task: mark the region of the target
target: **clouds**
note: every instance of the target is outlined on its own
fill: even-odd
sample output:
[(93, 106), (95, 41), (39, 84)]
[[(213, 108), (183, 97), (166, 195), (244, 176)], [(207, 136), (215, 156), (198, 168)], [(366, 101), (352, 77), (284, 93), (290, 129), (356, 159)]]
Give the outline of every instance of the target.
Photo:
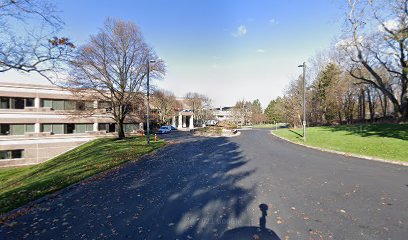
[[(232, 36), (237, 38), (238, 37), (242, 37), (246, 35), (248, 31), (247, 29), (248, 29), (246, 25), (240, 24), (235, 31), (231, 33)], [(279, 23), (276, 19), (272, 18), (269, 20), (268, 21), (269, 25), (274, 26), (279, 24)], [(256, 20), (252, 18), (248, 18), (247, 20), (247, 24), (251, 25), (252, 22)]]
[(265, 53), (265, 50), (260, 48), (256, 50), (256, 53)]
[(277, 20), (272, 18), (272, 19), (269, 20), (269, 24), (272, 25), (278, 25), (279, 23)]
[(378, 27), (379, 31), (384, 32), (386, 31), (385, 28), (389, 30), (389, 31), (393, 31), (397, 30), (401, 28), (400, 24), (395, 20), (388, 20), (388, 21), (383, 22), (384, 26), (383, 25), (379, 25)]
[(232, 36), (237, 37), (241, 37), (247, 34), (247, 29), (245, 25), (240, 25), (235, 32), (232, 33)]

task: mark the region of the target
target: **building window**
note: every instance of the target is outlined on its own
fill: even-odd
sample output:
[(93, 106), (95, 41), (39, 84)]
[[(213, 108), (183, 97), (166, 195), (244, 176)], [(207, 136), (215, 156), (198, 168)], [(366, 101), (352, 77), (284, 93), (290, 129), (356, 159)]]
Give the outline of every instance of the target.
[(34, 124), (26, 124), (25, 127), (25, 133), (30, 133), (35, 132), (35, 129)]
[(24, 109), (24, 99), (22, 98), (10, 98), (11, 102), (11, 109)]
[(99, 126), (99, 131), (114, 132), (116, 131), (116, 124), (114, 123), (100, 123)]
[(52, 100), (48, 99), (42, 99), (41, 102), (41, 107), (53, 108), (52, 107)]
[(80, 101), (78, 102), (77, 103), (77, 110), (85, 110), (86, 108), (85, 102), (81, 101)]
[(111, 110), (112, 109), (112, 105), (111, 102), (104, 101), (100, 101), (98, 104), (98, 108), (101, 109)]
[(9, 109), (10, 107), (10, 98), (6, 97), (0, 97), (0, 109)]
[(62, 100), (52, 100), (52, 108), (55, 110), (63, 110), (65, 109), (64, 102), (66, 101)]
[(34, 132), (34, 124), (0, 124), (0, 135), (24, 135), (25, 133)]
[(64, 125), (66, 124), (57, 124), (45, 123), (41, 125), (41, 132), (49, 132), (53, 134), (64, 134), (66, 129)]
[(41, 132), (50, 132), (54, 134), (70, 134), (85, 133), (88, 131), (92, 131), (93, 129), (93, 124), (42, 124), (41, 127)]
[(41, 124), (41, 132), (52, 132), (52, 124)]
[(34, 107), (34, 98), (26, 98), (25, 101), (25, 107)]
[(76, 105), (77, 105), (76, 101), (64, 101), (64, 110), (76, 110)]
[(10, 135), (24, 135), (25, 127), (25, 125), (23, 124), (10, 124)]
[(10, 159), (14, 159), (23, 158), (23, 151), (25, 150), (19, 149), (15, 150), (4, 150), (0, 151), (0, 160)]
[(92, 109), (93, 107), (93, 102), (89, 101), (80, 101), (68, 100), (48, 99), (42, 99), (41, 102), (41, 106), (51, 108), (55, 110), (81, 110)]
[(134, 132), (140, 129), (139, 125), (137, 124), (124, 124), (124, 131), (127, 132)]
[(92, 101), (79, 101), (77, 102), (76, 103), (76, 109), (79, 110), (83, 110), (81, 111), (86, 110), (93, 109), (94, 107), (94, 105)]
[(33, 107), (34, 105), (34, 99), (32, 98), (28, 98), (10, 97), (1, 97), (0, 100), (0, 109), (23, 109), (26, 107)]
[(55, 134), (63, 134), (67, 131), (64, 130), (66, 129), (64, 125), (66, 124), (42, 124), (41, 129), (42, 132), (49, 132)]
[(93, 129), (93, 124), (75, 124), (74, 133), (86, 133), (88, 131), (92, 131)]
[(0, 124), (0, 135), (10, 135), (10, 124)]

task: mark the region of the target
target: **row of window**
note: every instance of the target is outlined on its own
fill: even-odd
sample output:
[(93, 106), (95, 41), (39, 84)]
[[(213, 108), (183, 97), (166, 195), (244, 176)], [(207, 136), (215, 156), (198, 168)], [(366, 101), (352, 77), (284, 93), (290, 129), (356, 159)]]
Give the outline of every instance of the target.
[[(79, 101), (71, 100), (49, 99), (41, 99), (40, 104), (41, 107), (47, 107), (51, 108), (55, 110), (85, 110), (94, 108), (94, 101)], [(34, 98), (7, 97), (0, 97), (0, 109), (23, 109), (27, 107), (34, 107)], [(109, 102), (98, 102), (98, 108), (102, 109), (111, 108)]]
[(67, 134), (84, 133), (87, 131), (93, 131), (93, 124), (41, 124), (41, 132), (50, 132), (54, 134)]
[[(54, 134), (74, 134), (85, 133), (88, 131), (93, 131), (93, 124), (49, 124), (41, 124), (40, 131), (43, 132), (50, 132)], [(34, 124), (0, 124), (0, 135), (25, 135), (26, 133), (30, 133), (34, 132)], [(112, 123), (101, 123), (97, 125), (99, 131), (114, 132), (116, 131), (116, 124)], [(139, 130), (139, 125), (135, 124), (124, 124), (124, 128), (125, 132), (131, 132)]]
[(34, 107), (34, 98), (28, 98), (10, 97), (0, 97), (0, 109), (23, 109), (26, 107)]
[(29, 133), (34, 132), (34, 124), (0, 124), (0, 135), (24, 135), (25, 133)]
[(94, 107), (93, 102), (91, 101), (78, 101), (68, 100), (48, 99), (41, 99), (41, 107), (47, 107), (51, 108), (55, 110), (82, 110), (93, 109)]
[(19, 158), (23, 158), (23, 154), (24, 150), (19, 149), (17, 150), (1, 150), (0, 153), (0, 160), (12, 159)]

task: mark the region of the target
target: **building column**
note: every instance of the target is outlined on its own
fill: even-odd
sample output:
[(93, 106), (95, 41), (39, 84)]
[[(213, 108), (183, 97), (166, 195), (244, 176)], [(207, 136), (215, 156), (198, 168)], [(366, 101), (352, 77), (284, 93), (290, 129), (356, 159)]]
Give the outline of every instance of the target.
[(40, 99), (41, 98), (37, 97), (35, 98), (34, 99), (34, 107), (36, 108), (40, 108)]
[(190, 117), (189, 126), (190, 129), (194, 129), (194, 121), (193, 123), (194, 119), (193, 116), (195, 115), (191, 115)]
[(182, 128), (182, 116), (183, 115), (179, 114), (178, 119), (178, 128)]
[(188, 116), (182, 116), (182, 127), (185, 128), (186, 128), (186, 119), (187, 121), (186, 117)]
[(99, 125), (96, 121), (94, 124), (93, 122), (93, 131), (98, 131), (99, 129)]
[(41, 132), (40, 123), (35, 123), (34, 126), (34, 132), (36, 133), (40, 133)]
[(176, 118), (174, 115), (172, 118), (172, 126), (175, 127), (176, 127)]

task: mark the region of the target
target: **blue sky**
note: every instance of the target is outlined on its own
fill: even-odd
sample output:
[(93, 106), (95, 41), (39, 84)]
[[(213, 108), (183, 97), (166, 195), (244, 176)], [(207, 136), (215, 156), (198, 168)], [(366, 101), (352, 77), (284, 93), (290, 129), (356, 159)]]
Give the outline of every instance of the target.
[(240, 99), (252, 100), (259, 98), (264, 108), (270, 100), (281, 94), (284, 88), (292, 78), (302, 72), (296, 67), (319, 51), (328, 47), (335, 37), (341, 33), (342, 13), (338, 1), (324, 0), (308, 1), (304, 0), (236, 1), (209, 0), (195, 1), (178, 0), (168, 1), (161, 0), (117, 1), (98, 0), (76, 1), (53, 1), (61, 12), (60, 16), (66, 23), (62, 34), (69, 37), (78, 45), (86, 42), (90, 34), (96, 34), (107, 16), (135, 22), (140, 28), (147, 42), (154, 47), (159, 56), (167, 62), (168, 74), (163, 80), (156, 82), (158, 86), (172, 91), (178, 96), (182, 96), (189, 91), (196, 91), (207, 95), (213, 99), (215, 106), (233, 104)]

